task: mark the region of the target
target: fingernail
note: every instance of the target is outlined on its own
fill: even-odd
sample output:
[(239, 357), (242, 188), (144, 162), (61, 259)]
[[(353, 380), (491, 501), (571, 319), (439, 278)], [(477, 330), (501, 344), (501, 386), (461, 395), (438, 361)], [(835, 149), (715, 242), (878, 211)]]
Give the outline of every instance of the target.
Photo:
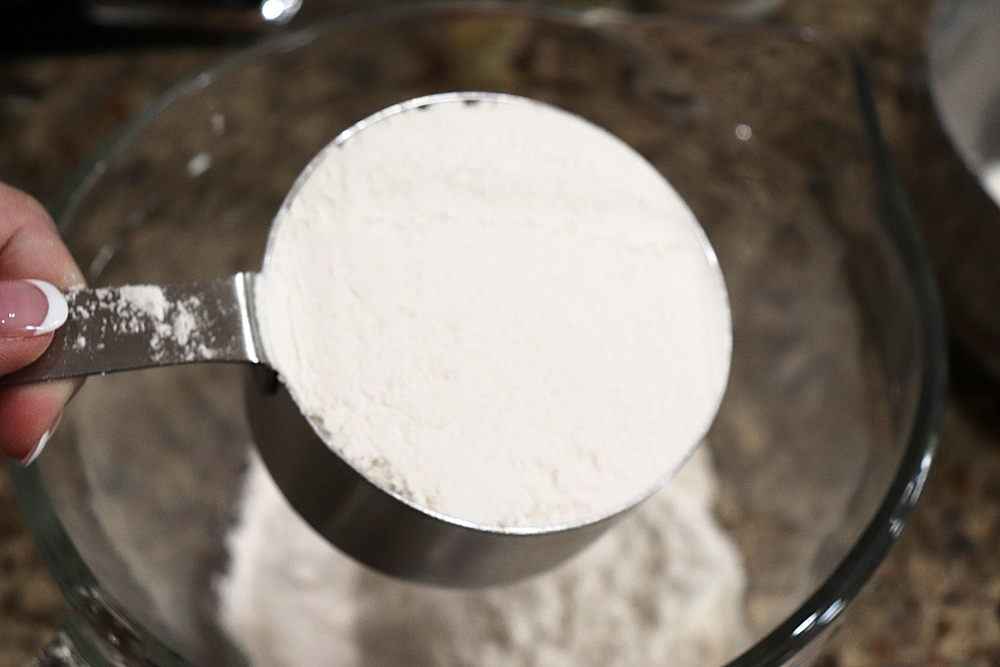
[(40, 280), (29, 279), (21, 280), (0, 281), (0, 337), (28, 337), (50, 333), (62, 325), (66, 320), (68, 313), (67, 302), (61, 292), (53, 284)]
[(22, 459), (21, 463), (22, 467), (26, 467), (32, 464), (39, 456), (58, 426), (62, 416), (61, 410), (48, 429), (44, 432), (35, 447), (27, 456)]

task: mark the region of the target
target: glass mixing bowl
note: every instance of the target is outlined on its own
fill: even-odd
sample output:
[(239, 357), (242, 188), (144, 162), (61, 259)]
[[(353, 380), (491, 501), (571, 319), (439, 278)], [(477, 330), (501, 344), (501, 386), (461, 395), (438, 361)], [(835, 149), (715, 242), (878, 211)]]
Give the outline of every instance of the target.
[[(543, 100), (587, 117), (630, 143), (660, 169), (689, 203), (713, 243), (729, 288), (734, 321), (734, 357), (727, 395), (707, 440), (717, 477), (715, 516), (737, 549), (746, 575), (744, 640), (728, 652), (734, 666), (808, 663), (901, 532), (927, 475), (944, 407), (945, 351), (937, 294), (905, 200), (883, 144), (862, 66), (838, 44), (810, 30), (749, 27), (593, 10), (582, 12), (489, 5), (423, 5), (356, 13), (271, 39), (184, 82), (122, 129), (67, 185), (52, 211), (91, 284), (186, 281), (258, 269), (269, 224), (295, 177), (319, 149), (344, 128), (377, 110), (412, 97), (451, 90), (498, 90)], [(36, 466), (10, 468), (25, 517), (45, 560), (75, 612), (41, 660), (47, 664), (135, 665), (248, 664), (223, 625), (217, 586), (225, 574), (246, 471), (258, 466), (245, 419), (243, 369), (218, 365), (161, 369), (91, 379), (67, 409), (61, 428)], [(400, 664), (436, 664), (412, 647)], [(667, 565), (647, 572), (650, 582), (667, 575)], [(300, 620), (275, 609), (283, 628)], [(374, 643), (403, 641), (388, 629)], [(380, 628), (377, 608), (369, 631)]]

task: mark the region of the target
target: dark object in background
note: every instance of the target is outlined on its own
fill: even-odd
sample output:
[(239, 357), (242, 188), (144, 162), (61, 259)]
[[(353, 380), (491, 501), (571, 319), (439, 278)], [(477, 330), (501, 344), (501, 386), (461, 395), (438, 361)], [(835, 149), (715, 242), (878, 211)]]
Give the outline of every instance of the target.
[(0, 7), (0, 57), (29, 53), (53, 53), (178, 42), (204, 42), (253, 34), (270, 26), (283, 24), (293, 17), (301, 5), (301, 0), (6, 0)]

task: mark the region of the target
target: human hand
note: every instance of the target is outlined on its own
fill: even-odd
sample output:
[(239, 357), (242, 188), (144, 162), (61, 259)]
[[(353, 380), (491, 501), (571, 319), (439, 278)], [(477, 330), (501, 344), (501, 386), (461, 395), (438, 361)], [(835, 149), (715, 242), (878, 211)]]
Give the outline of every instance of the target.
[[(52, 341), (52, 332), (66, 320), (66, 304), (59, 291), (84, 284), (83, 276), (61, 239), (50, 216), (33, 197), (0, 182), (0, 375), (4, 375), (29, 364), (40, 356)], [(20, 459), (24, 465), (31, 463), (41, 451), (57, 425), (63, 407), (79, 386), (79, 381), (61, 380), (0, 389), (0, 454)]]

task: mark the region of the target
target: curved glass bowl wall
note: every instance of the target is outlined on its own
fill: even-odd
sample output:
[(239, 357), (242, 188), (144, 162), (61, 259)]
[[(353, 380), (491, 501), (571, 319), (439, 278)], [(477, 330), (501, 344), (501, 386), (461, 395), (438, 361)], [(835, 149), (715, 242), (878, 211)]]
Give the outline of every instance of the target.
[[(930, 463), (943, 406), (944, 346), (935, 290), (883, 146), (860, 68), (837, 44), (811, 33), (610, 14), (453, 5), (389, 10), (343, 17), (260, 45), (192, 78), (127, 125), (68, 185), (53, 212), (91, 284), (162, 283), (220, 276), (258, 268), (270, 221), (299, 171), (334, 135), (374, 111), (415, 96), (450, 90), (502, 91), (537, 98), (587, 117), (632, 144), (661, 170), (693, 208), (715, 247), (729, 287), (734, 319), (734, 359), (729, 389), (708, 441), (720, 480), (718, 515), (739, 548), (748, 572), (747, 618), (753, 635), (732, 664), (765, 665), (805, 662), (885, 555), (909, 516)], [(240, 486), (252, 448), (243, 410), (241, 369), (219, 365), (156, 370), (91, 379), (68, 409), (63, 424), (37, 466), (11, 469), (23, 510), (45, 560), (77, 613), (65, 628), (84, 660), (92, 664), (239, 664), (241, 659), (220, 628), (213, 584), (227, 561), (225, 535), (235, 518)]]

